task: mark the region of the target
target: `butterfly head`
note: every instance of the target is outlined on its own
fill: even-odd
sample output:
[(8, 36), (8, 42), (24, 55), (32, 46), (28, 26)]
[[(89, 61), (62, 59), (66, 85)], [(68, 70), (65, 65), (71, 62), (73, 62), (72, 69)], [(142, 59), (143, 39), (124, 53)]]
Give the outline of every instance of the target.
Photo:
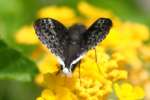
[(73, 62), (68, 65), (69, 66), (61, 65), (61, 69), (60, 69), (62, 73), (63, 74), (69, 77), (73, 76), (72, 75), (72, 71), (73, 73), (76, 67), (80, 62), (81, 61), (74, 62), (73, 60)]
[(65, 66), (62, 70), (63, 74), (67, 75), (65, 76), (71, 77), (72, 75), (72, 71), (66, 67)]
[(67, 76), (68, 77), (72, 77), (72, 70), (69, 68), (62, 65), (60, 65), (61, 69), (60, 70), (61, 74)]

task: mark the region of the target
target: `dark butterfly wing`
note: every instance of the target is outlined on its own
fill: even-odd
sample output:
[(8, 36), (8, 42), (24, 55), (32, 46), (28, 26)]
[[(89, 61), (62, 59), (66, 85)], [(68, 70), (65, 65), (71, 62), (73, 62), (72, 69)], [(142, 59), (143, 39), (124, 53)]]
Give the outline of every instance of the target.
[(82, 51), (80, 52), (86, 52), (90, 49), (95, 47), (98, 43), (104, 39), (109, 32), (109, 31), (112, 26), (112, 21), (110, 19), (106, 18), (100, 18), (94, 22), (83, 35), (82, 47)]
[(41, 18), (43, 19), (39, 19), (35, 22), (34, 26), (36, 33), (41, 41), (42, 41), (42, 43), (46, 45), (51, 51), (51, 52), (57, 56), (59, 61), (60, 61), (60, 64), (64, 65), (65, 58), (67, 57), (65, 57), (66, 51), (65, 53), (67, 44), (68, 37), (67, 33), (68, 35), (68, 33), (66, 28), (59, 22), (53, 19), (49, 18)]

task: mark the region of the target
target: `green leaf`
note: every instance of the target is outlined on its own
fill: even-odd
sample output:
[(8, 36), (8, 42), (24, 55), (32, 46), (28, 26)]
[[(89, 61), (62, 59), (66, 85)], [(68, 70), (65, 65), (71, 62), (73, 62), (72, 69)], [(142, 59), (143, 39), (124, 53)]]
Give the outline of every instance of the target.
[(1, 40), (0, 41), (0, 49), (6, 47), (8, 46)]
[[(12, 79), (22, 81), (32, 81), (32, 80), (38, 71), (37, 68), (36, 64), (32, 61), (25, 57), (19, 52), (11, 48), (7, 47), (2, 46), (4, 47), (0, 48), (0, 74), (0, 79)], [(1, 47), (2, 42), (0, 40), (0, 47)]]
[(36, 50), (38, 46), (37, 45), (33, 45), (21, 44), (17, 44), (15, 47), (15, 48), (25, 55), (27, 56), (31, 56), (32, 53)]

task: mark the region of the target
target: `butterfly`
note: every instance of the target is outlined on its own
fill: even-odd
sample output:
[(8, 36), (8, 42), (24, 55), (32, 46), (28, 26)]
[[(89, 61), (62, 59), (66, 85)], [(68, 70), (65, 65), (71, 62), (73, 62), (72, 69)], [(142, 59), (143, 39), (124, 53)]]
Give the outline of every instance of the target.
[(49, 50), (56, 56), (61, 66), (61, 68), (60, 70), (66, 75), (71, 75), (74, 70), (76, 65), (90, 49), (95, 48), (97, 44), (103, 40), (109, 32), (112, 26), (112, 22), (111, 19), (107, 18), (100, 18), (98, 19), (88, 28), (81, 24), (75, 24), (72, 26), (68, 28), (66, 28), (63, 24), (56, 20), (52, 18), (40, 18), (42, 19), (37, 19), (34, 24), (34, 28), (36, 33), (38, 37), (44, 45), (46, 45)]

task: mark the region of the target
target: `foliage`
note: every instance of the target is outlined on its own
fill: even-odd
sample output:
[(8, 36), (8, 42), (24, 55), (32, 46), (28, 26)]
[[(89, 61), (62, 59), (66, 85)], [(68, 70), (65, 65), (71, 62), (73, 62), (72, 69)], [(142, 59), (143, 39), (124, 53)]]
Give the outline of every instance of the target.
[(1, 68), (0, 73), (0, 79), (12, 79), (22, 81), (32, 81), (33, 76), (35, 76), (38, 71), (37, 70), (35, 63), (27, 58), (28, 57), (24, 57), (21, 53), (16, 50), (13, 49), (9, 47), (3, 42), (0, 39), (0, 70)]

